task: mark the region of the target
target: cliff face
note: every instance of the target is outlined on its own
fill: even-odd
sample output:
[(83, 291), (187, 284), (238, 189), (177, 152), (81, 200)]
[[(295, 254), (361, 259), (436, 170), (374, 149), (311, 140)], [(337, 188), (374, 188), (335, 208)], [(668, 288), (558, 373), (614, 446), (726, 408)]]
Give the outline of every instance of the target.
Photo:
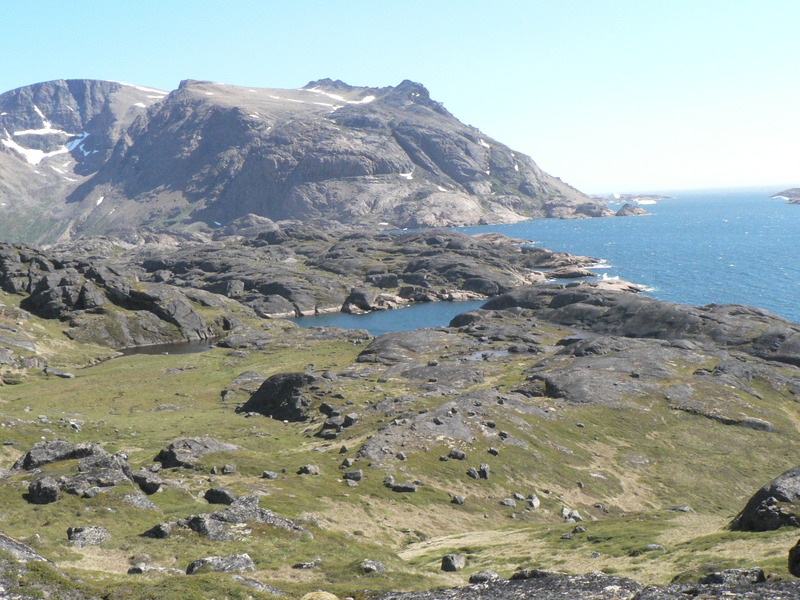
[[(37, 84), (0, 95), (0, 151), (0, 209), (18, 211), (17, 235), (7, 229), (0, 232), (6, 238), (41, 241), (144, 225), (182, 227), (198, 221), (214, 227), (250, 213), (280, 219), (328, 218), (342, 222), (383, 223), (397, 228), (503, 222), (543, 216), (568, 217), (596, 216), (611, 213), (600, 204), (539, 169), (533, 160), (459, 122), (419, 84), (406, 81), (395, 87), (377, 88), (353, 87), (339, 81), (321, 80), (293, 90), (247, 88), (209, 82), (185, 81), (173, 92), (103, 81), (72, 80)], [(53, 223), (42, 222), (42, 212), (54, 219)]]
[(49, 240), (69, 232), (71, 224), (80, 222), (87, 210), (85, 206), (66, 206), (66, 198), (82, 182), (93, 175), (109, 158), (115, 145), (134, 120), (167, 94), (162, 91), (118, 82), (86, 80), (58, 80), (24, 87), (0, 95), (0, 234), (4, 239), (27, 240)]

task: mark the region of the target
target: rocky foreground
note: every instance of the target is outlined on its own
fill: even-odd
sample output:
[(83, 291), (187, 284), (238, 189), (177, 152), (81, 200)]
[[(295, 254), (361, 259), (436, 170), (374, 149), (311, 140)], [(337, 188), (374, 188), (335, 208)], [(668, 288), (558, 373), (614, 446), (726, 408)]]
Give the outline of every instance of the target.
[(689, 584), (655, 585), (644, 585), (631, 579), (610, 576), (598, 571), (582, 575), (567, 575), (529, 569), (518, 572), (509, 581), (495, 580), (464, 587), (422, 592), (394, 593), (381, 596), (380, 600), (643, 600), (685, 600), (689, 598), (732, 598), (752, 600), (788, 600), (800, 597), (800, 582), (794, 581), (767, 582), (764, 573), (759, 569), (728, 570), (706, 576), (699, 582)]
[[(0, 499), (4, 508), (2, 580), (7, 597), (138, 598), (302, 597), (321, 588), (341, 598), (427, 599), (464, 598), (799, 598), (792, 573), (800, 573), (797, 526), (800, 522), (800, 471), (792, 451), (800, 441), (800, 326), (761, 309), (737, 305), (684, 306), (580, 277), (593, 259), (545, 251), (508, 238), (435, 231), (379, 233), (249, 219), (250, 236), (222, 232), (216, 239), (158, 234), (87, 240), (46, 249), (6, 243), (0, 254), (0, 373)], [(371, 336), (366, 331), (300, 327), (276, 316), (328, 310), (370, 311), (447, 297), (482, 297), (488, 302), (441, 327)], [(205, 339), (208, 349), (191, 354), (116, 355), (120, 346)]]

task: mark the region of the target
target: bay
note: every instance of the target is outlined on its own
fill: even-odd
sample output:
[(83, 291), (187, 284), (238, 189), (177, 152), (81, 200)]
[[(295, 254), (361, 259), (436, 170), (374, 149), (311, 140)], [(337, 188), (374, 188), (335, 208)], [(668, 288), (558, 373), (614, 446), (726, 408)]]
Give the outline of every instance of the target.
[(800, 321), (800, 254), (797, 247), (797, 237), (800, 232), (800, 206), (787, 204), (785, 200), (769, 198), (780, 189), (747, 189), (664, 192), (672, 197), (643, 207), (652, 214), (637, 217), (565, 220), (540, 219), (505, 225), (462, 228), (465, 232), (496, 231), (511, 236), (525, 238), (550, 249), (599, 257), (609, 264), (598, 272), (642, 284), (650, 288), (648, 294), (656, 298), (688, 304), (737, 303), (759, 306), (794, 321)]
[[(793, 321), (800, 321), (800, 254), (797, 247), (797, 238), (800, 231), (800, 207), (769, 196), (782, 188), (765, 188), (661, 192), (672, 197), (642, 206), (652, 214), (634, 217), (569, 220), (539, 219), (510, 224), (458, 228), (469, 233), (494, 232), (525, 239), (552, 250), (592, 256), (602, 260), (598, 275), (615, 276), (647, 286), (649, 296), (687, 304), (736, 303), (759, 306)], [(296, 319), (301, 326), (336, 325), (368, 329), (373, 333), (447, 324), (452, 316), (481, 304), (479, 303), (434, 303), (364, 315), (332, 314)]]

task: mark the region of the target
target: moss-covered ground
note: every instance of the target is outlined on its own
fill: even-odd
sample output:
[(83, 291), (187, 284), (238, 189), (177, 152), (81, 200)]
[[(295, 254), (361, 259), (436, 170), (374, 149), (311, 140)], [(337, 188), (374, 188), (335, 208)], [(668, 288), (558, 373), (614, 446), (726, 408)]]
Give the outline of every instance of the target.
[[(32, 368), (20, 384), (0, 386), (0, 467), (7, 468), (36, 441), (51, 439), (101, 443), (109, 452), (125, 451), (134, 467), (149, 466), (160, 449), (179, 437), (208, 435), (240, 445), (240, 451), (204, 455), (194, 469), (164, 470), (161, 475), (183, 487), (168, 487), (149, 497), (161, 510), (134, 508), (121, 499), (135, 487), (127, 483), (88, 499), (66, 494), (53, 504), (31, 505), (22, 498), (35, 473), (17, 473), (0, 481), (0, 520), (4, 532), (26, 541), (69, 576), (70, 584), (103, 593), (106, 598), (266, 598), (272, 595), (247, 588), (226, 573), (179, 577), (167, 574), (127, 575), (127, 568), (139, 561), (182, 570), (197, 557), (248, 552), (258, 568), (247, 575), (296, 597), (318, 588), (358, 599), (368, 590), (426, 588), (464, 583), (468, 574), (489, 567), (507, 576), (521, 566), (580, 572), (596, 569), (661, 584), (684, 572), (687, 578), (723, 567), (757, 565), (786, 576), (785, 555), (798, 536), (794, 529), (757, 533), (730, 532), (725, 526), (757, 488), (795, 463), (799, 419), (795, 402), (761, 382), (752, 382), (759, 399), (731, 390), (731, 402), (756, 406), (776, 428), (768, 432), (733, 426), (672, 408), (660, 394), (631, 398), (620, 406), (568, 405), (553, 398), (531, 397), (525, 412), (501, 404), (485, 407), (496, 427), (482, 430), (471, 440), (432, 437), (406, 449), (406, 459), (357, 460), (354, 467), (364, 470), (364, 480), (356, 487), (347, 486), (339, 466), (344, 457), (354, 457), (361, 444), (395, 417), (370, 408), (381, 399), (405, 395), (409, 414), (434, 409), (454, 395), (424, 392), (420, 382), (385, 376), (386, 367), (354, 363), (363, 346), (335, 339), (314, 340), (287, 326), (264, 351), (216, 348), (195, 354), (131, 355), (86, 365), (109, 354), (105, 349), (71, 342), (62, 335), (63, 324), (33, 319), (21, 326), (47, 350), (51, 363), (71, 368), (75, 379), (62, 379)], [(290, 423), (234, 412), (245, 394), (221, 395), (233, 378), (249, 370), (262, 375), (308, 369), (358, 374), (339, 378), (325, 399), (359, 414), (359, 423), (331, 442), (314, 436), (324, 419), (313, 406), (310, 421)], [(302, 522), (309, 533), (288, 532), (266, 524), (247, 524), (235, 539), (215, 543), (190, 530), (180, 531), (162, 541), (139, 535), (157, 523), (216, 509), (202, 498), (203, 491), (218, 483), (240, 493), (261, 493), (261, 506)], [(499, 355), (481, 363), (485, 381), (461, 387), (460, 392), (479, 387), (510, 391), (525, 380), (524, 371), (542, 360), (542, 354)], [(76, 548), (67, 542), (66, 529), (75, 525), (102, 525), (113, 537), (98, 547)], [(439, 569), (441, 557), (451, 551), (467, 556), (466, 571), (449, 575)], [(399, 480), (423, 482), (415, 493), (394, 493), (382, 483), (388, 474)], [(518, 499), (514, 508), (499, 502), (516, 494), (537, 493), (542, 505), (534, 509)], [(366, 557), (386, 563), (386, 574), (363, 574), (357, 566)], [(75, 460), (44, 466), (41, 472), (57, 476), (75, 472)], [(491, 465), (490, 480), (471, 480), (465, 470), (480, 463)], [(582, 532), (560, 517), (564, 505), (583, 514)], [(419, 357), (419, 361), (446, 360), (454, 350), (448, 347)], [(25, 576), (58, 579), (57, 572), (44, 564)], [(467, 461), (439, 460), (454, 446), (467, 452)], [(308, 463), (320, 465), (320, 476), (298, 475), (297, 468)], [(664, 385), (686, 383), (693, 375), (687, 366)], [(564, 332), (541, 328), (543, 343), (552, 343)], [(292, 569), (292, 565), (320, 557), (321, 565), (313, 569)], [(214, 476), (213, 468), (235, 462), (236, 473)], [(262, 479), (264, 469), (279, 472), (277, 480)], [(453, 493), (467, 497), (463, 506), (451, 503)], [(666, 509), (679, 505), (691, 505), (690, 513)], [(79, 432), (67, 420), (83, 420)]]

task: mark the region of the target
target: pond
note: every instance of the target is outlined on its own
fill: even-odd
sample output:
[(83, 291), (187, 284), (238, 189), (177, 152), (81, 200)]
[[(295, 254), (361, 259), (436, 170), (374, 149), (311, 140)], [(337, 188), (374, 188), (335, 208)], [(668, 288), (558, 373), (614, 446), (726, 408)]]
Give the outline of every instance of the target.
[(353, 315), (341, 312), (295, 318), (291, 319), (302, 327), (327, 326), (339, 326), (345, 328), (358, 328), (368, 330), (373, 336), (392, 331), (409, 330), (447, 325), (453, 317), (459, 314), (482, 306), (488, 300), (471, 300), (458, 302), (434, 302), (413, 304), (399, 309), (378, 311), (357, 315)]

